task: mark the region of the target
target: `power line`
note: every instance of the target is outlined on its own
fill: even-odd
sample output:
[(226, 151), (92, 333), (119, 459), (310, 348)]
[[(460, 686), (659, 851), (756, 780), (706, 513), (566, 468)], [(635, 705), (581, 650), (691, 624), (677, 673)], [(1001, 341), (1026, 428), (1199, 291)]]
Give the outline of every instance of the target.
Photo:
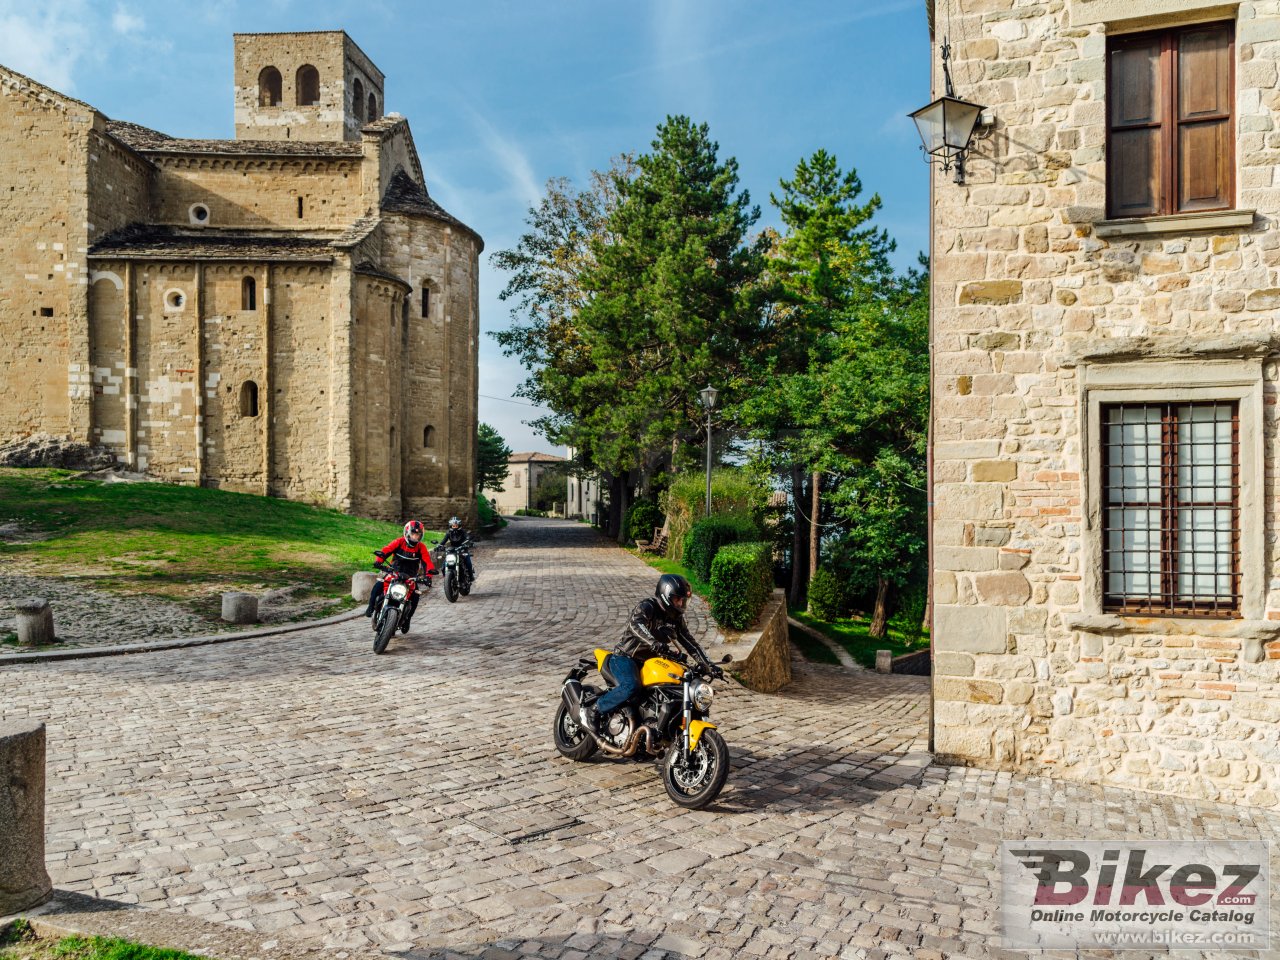
[(482, 394), (478, 394), (479, 397), (503, 402), (532, 407), (536, 409), (550, 409), (543, 406), (522, 401)]

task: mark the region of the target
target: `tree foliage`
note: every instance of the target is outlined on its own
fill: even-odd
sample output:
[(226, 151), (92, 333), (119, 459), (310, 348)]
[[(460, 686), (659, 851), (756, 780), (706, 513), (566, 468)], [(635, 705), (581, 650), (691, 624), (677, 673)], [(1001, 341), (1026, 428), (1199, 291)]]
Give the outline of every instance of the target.
[(482, 422), (478, 428), (477, 441), (477, 466), (476, 475), (477, 491), (486, 490), (493, 492), (504, 492), (503, 484), (508, 472), (508, 463), (512, 451), (494, 427)]

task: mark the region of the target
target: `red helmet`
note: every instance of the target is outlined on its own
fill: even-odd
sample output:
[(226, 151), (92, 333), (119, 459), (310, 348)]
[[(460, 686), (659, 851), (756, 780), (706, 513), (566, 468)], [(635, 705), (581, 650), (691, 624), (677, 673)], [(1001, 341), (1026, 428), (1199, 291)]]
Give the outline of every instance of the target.
[(415, 545), (422, 540), (424, 533), (424, 528), (422, 523), (416, 520), (410, 520), (404, 526), (403, 531), (404, 539), (411, 545)]

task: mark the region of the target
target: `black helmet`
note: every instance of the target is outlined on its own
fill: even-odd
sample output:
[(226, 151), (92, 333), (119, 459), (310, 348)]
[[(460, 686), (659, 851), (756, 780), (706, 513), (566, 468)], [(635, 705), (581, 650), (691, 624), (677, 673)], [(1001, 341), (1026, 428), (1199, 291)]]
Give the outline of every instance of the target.
[(655, 596), (662, 607), (665, 611), (676, 610), (682, 613), (692, 592), (689, 582), (684, 577), (673, 574), (664, 574), (659, 579), (655, 589)]

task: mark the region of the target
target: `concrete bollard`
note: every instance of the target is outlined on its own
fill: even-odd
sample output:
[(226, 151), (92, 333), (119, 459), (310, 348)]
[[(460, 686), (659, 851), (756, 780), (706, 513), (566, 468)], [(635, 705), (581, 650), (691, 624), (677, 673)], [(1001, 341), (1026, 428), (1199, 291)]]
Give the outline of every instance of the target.
[(12, 915), (40, 904), (52, 894), (52, 884), (45, 867), (45, 728), (43, 723), (24, 721), (0, 725), (0, 916)]
[(35, 646), (55, 643), (52, 609), (47, 598), (31, 598), (17, 602), (17, 637), (19, 646)]
[(353, 600), (367, 603), (373, 587), (379, 578), (377, 573), (369, 571), (357, 571), (352, 576), (351, 595)]
[(892, 651), (886, 650), (877, 650), (875, 668), (877, 673), (892, 673), (892, 666), (893, 656)]
[(258, 622), (258, 599), (256, 595), (242, 592), (229, 592), (222, 594), (222, 607), (221, 620), (236, 624), (252, 624)]

